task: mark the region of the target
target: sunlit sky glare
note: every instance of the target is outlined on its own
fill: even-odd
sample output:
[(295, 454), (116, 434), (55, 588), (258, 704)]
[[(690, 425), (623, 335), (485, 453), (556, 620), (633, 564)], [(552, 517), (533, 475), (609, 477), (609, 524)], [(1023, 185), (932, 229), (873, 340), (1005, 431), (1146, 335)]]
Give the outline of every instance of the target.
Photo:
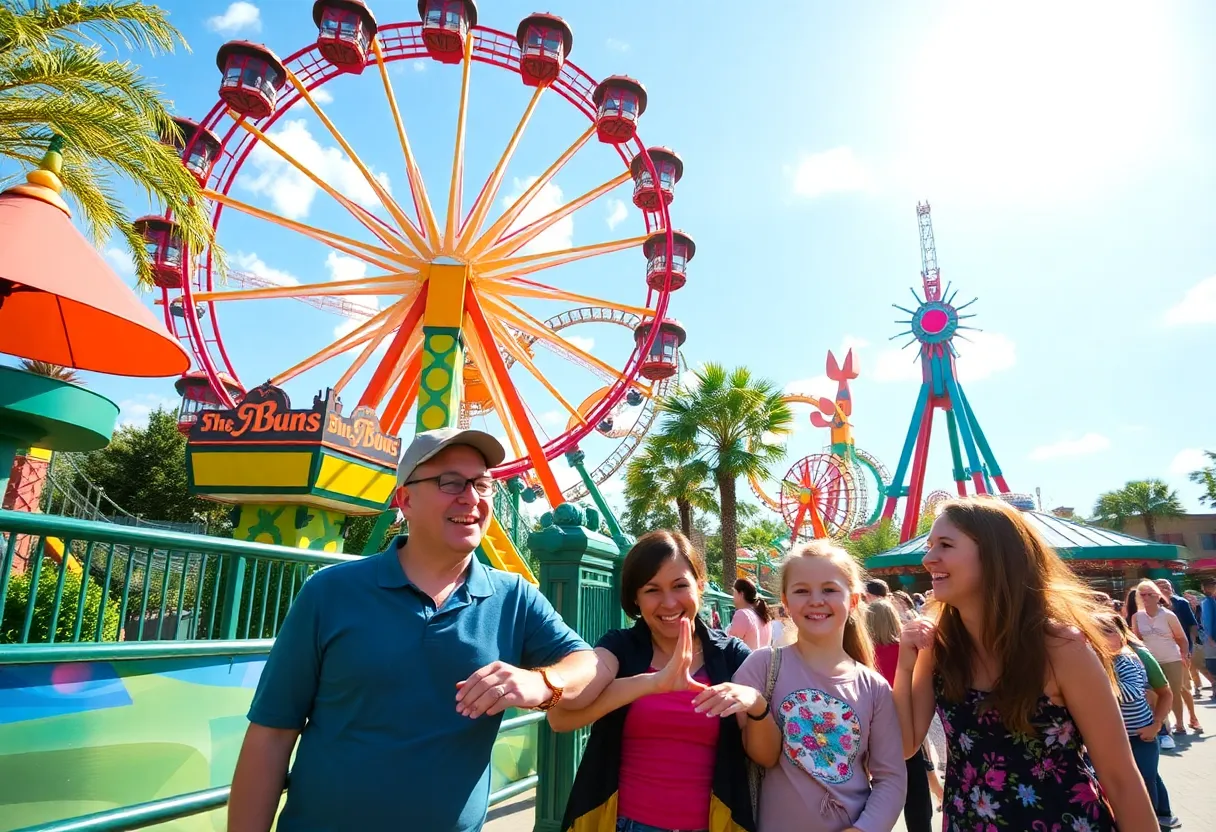
[[(671, 215), (698, 243), (687, 286), (673, 296), (671, 311), (688, 329), (685, 361), (745, 364), (792, 391), (832, 395), (824, 374), (826, 351), (854, 347), (862, 374), (852, 387), (856, 442), (895, 469), (915, 401), (920, 372), (896, 322), (921, 282), (915, 203), (931, 202), (941, 275), (975, 303), (970, 341), (959, 341), (961, 381), (1012, 488), (1088, 513), (1099, 493), (1135, 478), (1163, 477), (1198, 511), (1198, 488), (1185, 479), (1213, 438), (1212, 338), (1216, 315), (1216, 57), (1210, 48), (1216, 5), (1205, 2), (967, 2), (771, 4), (740, 14), (741, 5), (712, 2), (567, 3), (554, 7), (575, 29), (572, 61), (597, 78), (624, 72), (646, 83), (650, 102), (639, 129), (644, 142), (675, 148), (686, 163)], [(200, 119), (217, 101), (216, 49), (229, 38), (264, 42), (284, 58), (315, 39), (309, 2), (162, 0), (194, 51), (139, 61), (184, 114)], [(355, 325), (290, 300), (226, 305), (220, 330), (244, 381), (253, 384), (293, 364)], [(428, 61), (393, 63), (391, 75), (433, 201), (445, 203), (460, 82), (459, 69)], [(267, 223), (227, 212), (219, 236), (236, 266), (280, 283), (351, 279), (376, 270)], [(398, 199), (409, 199), (401, 153), (375, 70), (325, 84), (320, 101), (366, 163)], [(531, 92), (507, 71), (477, 65), (470, 90), (466, 210), (497, 160)], [(352, 222), (334, 201), (271, 153), (253, 153), (231, 193), (287, 217), (349, 233)], [(301, 105), (277, 121), (270, 133), (333, 187), (376, 211), (372, 190), (314, 115)], [(551, 94), (543, 99), (507, 172), (494, 215), (556, 159), (587, 122)], [(635, 249), (536, 276), (566, 289), (637, 305), (645, 302), (644, 260)], [(533, 249), (563, 248), (643, 233), (626, 185), (552, 228)], [(561, 173), (531, 208), (534, 219), (621, 171), (612, 151), (592, 143)], [(139, 421), (159, 402), (177, 404), (171, 381), (88, 376), (90, 386), (122, 404), (124, 420)], [(563, 334), (618, 367), (632, 341), (627, 331), (584, 325)], [(555, 384), (575, 402), (603, 383), (552, 355), (537, 356)], [(544, 432), (559, 434), (565, 417), (541, 386), (521, 374), (519, 384)], [(301, 376), (286, 388), (299, 404), (338, 378), (354, 354)], [(512, 33), (532, 2), (481, 2), (481, 24)], [(944, 419), (937, 426), (926, 487), (952, 489)], [(799, 407), (787, 464), (829, 442)], [(372, 0), (380, 24), (416, 19), (414, 2)], [(586, 446), (592, 465), (612, 450), (606, 439)], [(538, 318), (558, 313), (563, 306), (537, 304)], [(114, 265), (130, 274), (120, 251), (106, 251)], [(574, 479), (560, 459), (554, 464), (563, 483)], [(618, 482), (605, 489), (619, 503)]]

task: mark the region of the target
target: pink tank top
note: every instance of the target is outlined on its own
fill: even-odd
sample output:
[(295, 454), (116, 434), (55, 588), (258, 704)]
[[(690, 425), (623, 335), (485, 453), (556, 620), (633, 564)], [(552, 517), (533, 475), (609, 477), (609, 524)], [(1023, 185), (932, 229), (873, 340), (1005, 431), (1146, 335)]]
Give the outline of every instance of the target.
[[(696, 713), (691, 705), (695, 692), (675, 691), (641, 697), (631, 705), (625, 719), (619, 780), (618, 816), (665, 829), (704, 829), (708, 827), (708, 815), (720, 720)], [(708, 685), (709, 678), (703, 667), (693, 677)]]

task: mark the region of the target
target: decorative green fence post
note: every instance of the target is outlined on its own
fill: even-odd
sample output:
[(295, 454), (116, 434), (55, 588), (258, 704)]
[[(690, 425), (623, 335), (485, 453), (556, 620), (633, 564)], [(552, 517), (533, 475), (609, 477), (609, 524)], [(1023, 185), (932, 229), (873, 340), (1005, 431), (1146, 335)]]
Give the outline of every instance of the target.
[[(540, 588), (566, 622), (593, 646), (607, 630), (620, 625), (619, 598), (614, 585), (614, 567), (622, 555), (616, 543), (598, 532), (600, 520), (597, 511), (566, 503), (541, 518), (542, 529), (529, 535), (528, 547), (540, 563)], [(558, 832), (565, 806), (585, 741), (585, 731), (556, 734), (544, 723), (539, 725), (537, 767), (536, 832)]]

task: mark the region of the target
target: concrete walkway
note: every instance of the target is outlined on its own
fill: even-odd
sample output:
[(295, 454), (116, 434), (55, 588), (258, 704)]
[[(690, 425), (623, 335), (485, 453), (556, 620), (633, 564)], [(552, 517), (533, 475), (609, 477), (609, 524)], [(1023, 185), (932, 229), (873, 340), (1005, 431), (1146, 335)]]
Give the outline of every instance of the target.
[[(1177, 749), (1163, 752), (1160, 770), (1170, 795), (1173, 810), (1183, 823), (1183, 828), (1195, 832), (1216, 829), (1216, 703), (1210, 690), (1204, 688), (1202, 700), (1197, 704), (1198, 715), (1206, 730), (1205, 734), (1177, 738)], [(485, 827), (485, 832), (532, 832), (534, 816), (534, 793), (526, 793), (489, 811), (490, 820)], [(892, 832), (906, 832), (902, 820)]]

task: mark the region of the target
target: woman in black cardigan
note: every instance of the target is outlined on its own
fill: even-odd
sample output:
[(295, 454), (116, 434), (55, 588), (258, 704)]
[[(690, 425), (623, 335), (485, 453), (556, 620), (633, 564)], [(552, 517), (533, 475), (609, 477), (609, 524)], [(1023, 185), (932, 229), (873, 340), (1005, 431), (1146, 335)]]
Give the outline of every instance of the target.
[(729, 682), (749, 651), (741, 641), (706, 627), (697, 614), (706, 580), (701, 562), (684, 535), (660, 530), (642, 537), (625, 557), (621, 577), (622, 609), (637, 622), (632, 628), (608, 631), (595, 647), (601, 669), (586, 693), (597, 698), (580, 711), (551, 709), (548, 719), (555, 731), (569, 731), (594, 723), (566, 808), (562, 829), (569, 832), (687, 829), (714, 832), (755, 832), (738, 713), (763, 717), (768, 705), (756, 690)]

